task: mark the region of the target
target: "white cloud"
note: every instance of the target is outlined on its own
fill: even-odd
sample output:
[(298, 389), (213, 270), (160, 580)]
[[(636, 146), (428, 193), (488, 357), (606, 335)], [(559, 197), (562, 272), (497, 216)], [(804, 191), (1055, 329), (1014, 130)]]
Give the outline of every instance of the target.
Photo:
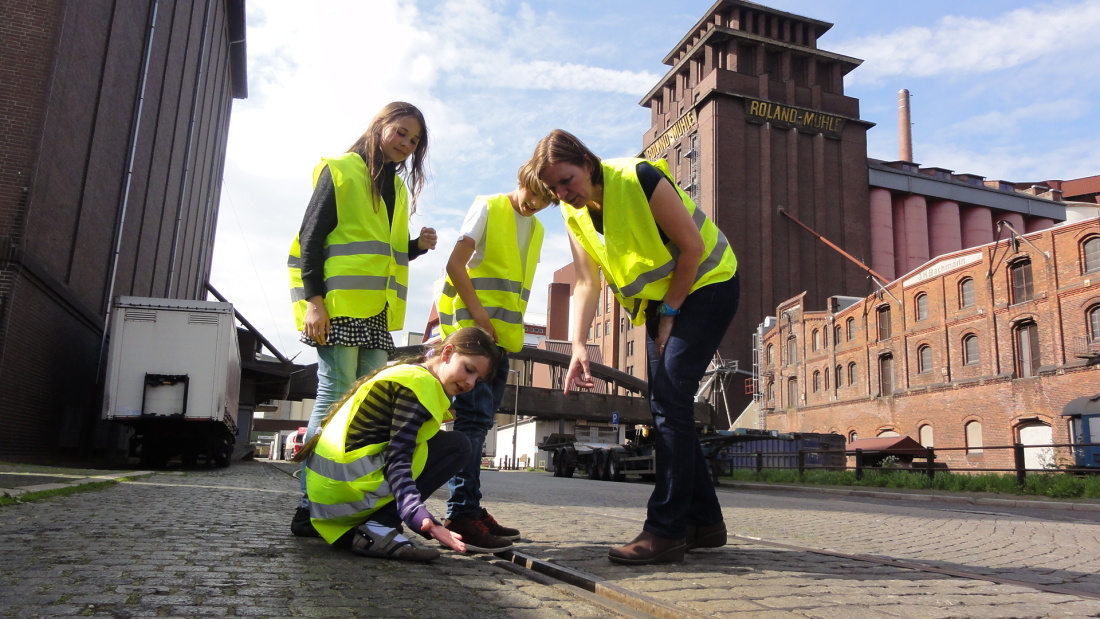
[(1088, 50), (1093, 57), (1100, 46), (1096, 37), (1082, 35), (1100, 26), (1100, 0), (1088, 0), (1083, 2), (1069, 3), (1062, 2), (1018, 9), (990, 18), (943, 17), (932, 27), (909, 27), (885, 34), (860, 38), (837, 45), (837, 52), (867, 60), (850, 78), (850, 83), (877, 82), (892, 76), (925, 77), (938, 75), (959, 77), (1013, 68), (1055, 56), (1064, 61), (1068, 50)]

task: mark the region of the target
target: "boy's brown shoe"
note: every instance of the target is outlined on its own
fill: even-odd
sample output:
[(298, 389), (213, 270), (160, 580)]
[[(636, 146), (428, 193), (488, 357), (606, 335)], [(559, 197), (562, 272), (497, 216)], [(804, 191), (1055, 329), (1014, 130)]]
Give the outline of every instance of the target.
[(503, 526), (499, 524), (491, 514), (484, 508), (482, 508), (480, 519), (486, 526), (489, 533), (498, 537), (510, 540), (516, 540), (520, 538), (520, 533), (518, 529)]
[(470, 515), (444, 520), (444, 527), (462, 536), (462, 540), (465, 544), (468, 552), (496, 553), (511, 549), (513, 545), (511, 541), (494, 535), (489, 532), (488, 528), (479, 515)]

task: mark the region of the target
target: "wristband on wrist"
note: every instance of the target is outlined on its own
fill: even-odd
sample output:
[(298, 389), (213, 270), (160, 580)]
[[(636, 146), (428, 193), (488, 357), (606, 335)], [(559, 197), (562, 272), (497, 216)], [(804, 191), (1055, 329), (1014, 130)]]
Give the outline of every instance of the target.
[(665, 303), (666, 302), (661, 302), (656, 313), (660, 316), (676, 316), (680, 314), (681, 310), (672, 308)]

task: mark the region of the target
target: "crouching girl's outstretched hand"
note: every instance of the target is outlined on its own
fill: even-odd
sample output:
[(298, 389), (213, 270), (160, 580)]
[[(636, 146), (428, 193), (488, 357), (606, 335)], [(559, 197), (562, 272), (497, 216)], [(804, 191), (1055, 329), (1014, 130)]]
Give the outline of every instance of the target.
[(442, 525), (435, 523), (430, 518), (424, 518), (422, 525), (421, 530), (428, 533), (434, 538), (449, 548), (458, 552), (466, 552), (466, 546), (462, 540), (461, 535), (454, 533)]

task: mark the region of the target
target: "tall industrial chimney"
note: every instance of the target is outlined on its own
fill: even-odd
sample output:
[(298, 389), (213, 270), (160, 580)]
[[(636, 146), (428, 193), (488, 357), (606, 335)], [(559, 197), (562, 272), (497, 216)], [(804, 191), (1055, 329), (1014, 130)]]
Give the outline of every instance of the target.
[(899, 160), (909, 162), (913, 162), (910, 103), (910, 92), (906, 89), (901, 89), (898, 94), (899, 149)]

